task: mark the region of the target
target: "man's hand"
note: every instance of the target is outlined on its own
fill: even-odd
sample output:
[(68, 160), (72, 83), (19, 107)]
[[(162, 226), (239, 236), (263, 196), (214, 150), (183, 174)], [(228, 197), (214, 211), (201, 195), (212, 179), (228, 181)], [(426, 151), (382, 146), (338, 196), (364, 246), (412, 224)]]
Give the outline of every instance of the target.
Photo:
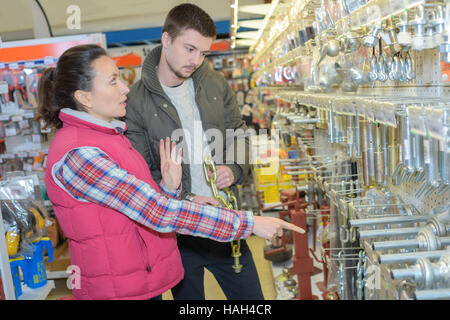
[(196, 195), (193, 200), (193, 202), (200, 204), (207, 204), (215, 206), (219, 206), (219, 202), (214, 198), (213, 197), (201, 196)]
[(174, 190), (178, 189), (181, 182), (182, 172), (181, 162), (182, 156), (182, 148), (179, 149), (178, 154), (176, 151), (176, 143), (172, 141), (172, 145), (171, 147), (170, 139), (166, 137), (166, 140), (160, 139), (160, 153), (161, 169), (162, 179), (165, 185), (169, 188)]
[(230, 167), (224, 165), (220, 165), (216, 167), (217, 172), (217, 176), (216, 185), (218, 189), (223, 189), (232, 185), (234, 181), (234, 175)]

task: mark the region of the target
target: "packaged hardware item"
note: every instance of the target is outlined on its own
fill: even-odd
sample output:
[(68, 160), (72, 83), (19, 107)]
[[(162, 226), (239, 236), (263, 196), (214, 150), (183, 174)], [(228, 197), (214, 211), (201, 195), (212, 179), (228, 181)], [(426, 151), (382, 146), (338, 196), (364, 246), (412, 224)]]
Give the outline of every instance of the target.
[(47, 219), (47, 214), (44, 206), (42, 202), (42, 195), (39, 193), (35, 193), (35, 184), (32, 177), (14, 177), (0, 183), (0, 204), (5, 231), (8, 253), (10, 257), (15, 257), (28, 254), (32, 255), (34, 250), (32, 244), (36, 240), (44, 236)]

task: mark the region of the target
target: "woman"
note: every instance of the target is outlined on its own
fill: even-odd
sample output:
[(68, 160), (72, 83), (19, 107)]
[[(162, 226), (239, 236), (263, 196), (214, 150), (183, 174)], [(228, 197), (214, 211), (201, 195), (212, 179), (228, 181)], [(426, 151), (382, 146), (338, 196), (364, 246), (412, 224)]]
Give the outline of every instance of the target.
[(177, 154), (174, 141), (160, 141), (162, 180), (160, 186), (154, 182), (145, 161), (124, 136), (126, 125), (116, 119), (126, 115), (126, 96), (129, 90), (120, 80), (117, 66), (101, 47), (94, 45), (82, 45), (70, 49), (63, 53), (55, 68), (46, 69), (39, 82), (39, 119), (58, 130), (49, 149), (45, 181), (48, 194), (61, 227), (69, 241), (71, 264), (79, 266), (81, 283), (80, 288), (72, 288), (75, 299), (139, 299), (160, 298), (161, 294), (171, 288), (183, 278), (183, 270), (174, 232), (209, 238), (219, 241), (227, 241), (248, 237), (252, 233), (270, 240), (281, 233), (281, 226), (299, 232), (303, 230), (282, 220), (268, 217), (254, 217), (251, 212), (235, 211), (180, 200), (181, 162), (181, 149)]

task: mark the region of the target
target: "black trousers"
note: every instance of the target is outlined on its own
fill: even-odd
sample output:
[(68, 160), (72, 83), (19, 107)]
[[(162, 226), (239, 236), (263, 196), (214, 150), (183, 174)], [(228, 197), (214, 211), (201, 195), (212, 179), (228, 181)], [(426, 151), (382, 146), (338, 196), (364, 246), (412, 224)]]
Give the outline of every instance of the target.
[(231, 255), (231, 247), (230, 243), (222, 243), (208, 239), (182, 235), (178, 235), (178, 245), (185, 271), (184, 279), (172, 289), (172, 293), (175, 300), (205, 300), (204, 283), (204, 268), (208, 269), (214, 276), (221, 287), (228, 300), (264, 300), (258, 276), (251, 252), (245, 240), (241, 240), (241, 253), (240, 262), (243, 266), (242, 270), (239, 274), (235, 273), (232, 267), (234, 263), (234, 259)]

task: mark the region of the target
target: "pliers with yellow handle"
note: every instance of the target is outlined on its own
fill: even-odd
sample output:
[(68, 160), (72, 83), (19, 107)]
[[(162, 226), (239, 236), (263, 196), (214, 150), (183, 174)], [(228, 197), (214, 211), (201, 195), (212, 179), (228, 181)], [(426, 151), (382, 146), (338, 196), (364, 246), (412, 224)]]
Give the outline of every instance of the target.
[(20, 238), (20, 233), (15, 230), (8, 230), (6, 234), (6, 241), (8, 254), (9, 256), (13, 256), (17, 254), (18, 253)]

